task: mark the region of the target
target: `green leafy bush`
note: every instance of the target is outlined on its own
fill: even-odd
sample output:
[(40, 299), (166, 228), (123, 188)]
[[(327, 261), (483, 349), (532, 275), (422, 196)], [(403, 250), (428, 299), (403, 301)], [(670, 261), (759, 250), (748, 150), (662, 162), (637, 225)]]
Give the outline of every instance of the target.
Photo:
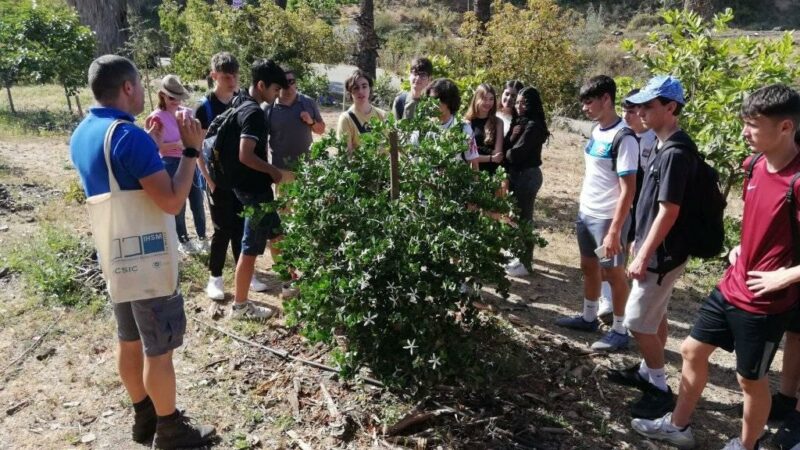
[[(669, 10), (662, 13), (665, 24), (661, 32), (651, 32), (645, 42), (623, 41), (623, 48), (632, 56), (643, 63), (651, 75), (670, 74), (680, 79), (686, 91), (687, 103), (681, 114), (680, 124), (694, 139), (709, 161), (719, 172), (725, 195), (742, 176), (741, 163), (751, 151), (740, 135), (742, 127), (740, 116), (742, 102), (747, 94), (764, 85), (779, 82), (791, 84), (800, 77), (800, 56), (794, 51), (792, 33), (786, 33), (780, 38), (754, 40), (746, 36), (731, 38), (722, 37), (733, 17), (733, 11), (727, 8), (724, 13), (716, 14), (710, 24), (694, 13), (681, 10)], [(641, 87), (645, 80), (638, 80)]]
[(392, 83), (392, 77), (385, 75), (378, 76), (375, 82), (372, 93), (375, 100), (378, 105), (383, 108), (390, 108), (394, 99), (400, 91)]
[(31, 238), (12, 248), (8, 256), (8, 263), (11, 270), (22, 275), (27, 289), (34, 295), (41, 296), (44, 303), (71, 306), (90, 306), (98, 310), (104, 303), (102, 276), (94, 258), (95, 253), (92, 245), (66, 229), (46, 226)]
[[(443, 133), (430, 119), (437, 107), (431, 99), (420, 104), (415, 120), (372, 122), (373, 132), (361, 135), (361, 146), (349, 157), (344, 144), (329, 137), (313, 145), (311, 157), (299, 165), (296, 182), (286, 186), (282, 199), (292, 212), (284, 217), (283, 254), (277, 267), (286, 276), (288, 267), (296, 267), (302, 274), (298, 284), (300, 296), (285, 303), (289, 323), (299, 325), (303, 334), (313, 342), (321, 341), (337, 345), (335, 358), (344, 376), (353, 376), (365, 366), (388, 384), (417, 387), (433, 384), (449, 377), (467, 377), (479, 366), (470, 332), (481, 326), (473, 303), (481, 286), (494, 285), (501, 295), (507, 295), (509, 284), (502, 265), (508, 260), (500, 250), (522, 251), (521, 230), (490, 218), (479, 210), (510, 214), (512, 207), (509, 199), (493, 196), (503, 171), (493, 178), (474, 171), (453, 156), (466, 149), (464, 134), (456, 127)], [(389, 132), (398, 132), (400, 149), (400, 198), (390, 200)], [(524, 236), (544, 246), (543, 241), (528, 228)], [(411, 144), (417, 135), (418, 145)]]
[(159, 12), (162, 28), (169, 38), (173, 49), (173, 70), (186, 79), (201, 79), (207, 75), (210, 56), (219, 51), (231, 51), (238, 59), (243, 68), (241, 75), (243, 83), (249, 81), (249, 65), (258, 58), (271, 57), (282, 63), (288, 63), (297, 68), (299, 73), (304, 73), (310, 62), (335, 64), (344, 60), (344, 47), (331, 26), (321, 19), (306, 5), (302, 4), (290, 10), (281, 9), (272, 0), (259, 0), (237, 9), (221, 1), (210, 4), (204, 0), (189, 0), (184, 4), (176, 0), (166, 0), (161, 6)]
[(312, 70), (309, 70), (298, 79), (298, 91), (316, 100), (321, 103), (326, 104), (323, 100), (329, 98), (330, 86), (330, 82), (326, 74), (320, 74), (316, 73)]

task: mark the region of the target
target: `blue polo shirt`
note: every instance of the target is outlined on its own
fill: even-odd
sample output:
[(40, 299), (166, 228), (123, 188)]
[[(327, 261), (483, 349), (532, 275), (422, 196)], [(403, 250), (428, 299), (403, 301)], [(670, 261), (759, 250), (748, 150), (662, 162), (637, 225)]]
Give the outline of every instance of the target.
[[(102, 107), (90, 108), (87, 115), (74, 131), (70, 140), (70, 153), (72, 162), (78, 171), (87, 196), (88, 197), (105, 193), (110, 191), (108, 173), (105, 162), (103, 145), (106, 132), (115, 119), (122, 119), (132, 122), (136, 119), (129, 114), (114, 108)], [(156, 144), (145, 131), (132, 123), (125, 123), (117, 126), (111, 141), (111, 163), (114, 174), (122, 190), (133, 190), (142, 189), (139, 180), (164, 169)]]

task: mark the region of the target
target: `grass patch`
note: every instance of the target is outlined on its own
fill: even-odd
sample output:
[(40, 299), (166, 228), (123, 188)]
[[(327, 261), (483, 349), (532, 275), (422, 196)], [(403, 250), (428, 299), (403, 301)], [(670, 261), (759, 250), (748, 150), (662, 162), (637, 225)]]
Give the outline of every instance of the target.
[[(7, 260), (10, 269), (22, 276), (27, 291), (32, 295), (39, 297), (44, 304), (74, 307), (87, 307), (96, 312), (102, 309), (107, 301), (102, 291), (95, 288), (87, 279), (97, 264), (93, 259), (94, 251), (92, 245), (65, 228), (46, 225), (31, 237), (11, 248)], [(95, 280), (101, 276), (96, 273)]]
[(29, 110), (17, 110), (16, 114), (12, 114), (9, 109), (0, 109), (0, 130), (3, 130), (0, 134), (4, 136), (20, 136), (27, 135), (44, 136), (67, 135), (77, 126), (81, 118), (66, 111), (54, 111), (45, 109)]

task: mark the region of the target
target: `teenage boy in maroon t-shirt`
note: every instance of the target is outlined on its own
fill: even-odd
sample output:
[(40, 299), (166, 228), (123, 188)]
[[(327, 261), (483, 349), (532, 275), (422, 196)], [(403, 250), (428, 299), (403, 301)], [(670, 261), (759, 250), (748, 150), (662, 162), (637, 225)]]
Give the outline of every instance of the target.
[[(744, 395), (744, 410), (741, 436), (730, 441), (723, 450), (754, 450), (767, 421), (771, 402), (767, 372), (783, 335), (788, 320), (792, 317), (798, 301), (800, 273), (794, 254), (791, 220), (798, 220), (798, 202), (788, 204), (786, 195), (793, 177), (800, 169), (800, 150), (794, 140), (800, 117), (800, 94), (785, 85), (775, 84), (756, 90), (745, 101), (742, 108), (743, 128), (742, 134), (752, 149), (764, 155), (756, 162), (743, 190), (744, 208), (742, 224), (741, 245), (733, 249), (729, 258), (732, 264), (719, 284), (704, 301), (690, 335), (682, 344), (683, 365), (678, 401), (673, 411), (656, 420), (634, 419), (631, 424), (634, 430), (647, 437), (667, 441), (681, 448), (691, 448), (695, 444), (690, 425), (691, 416), (700, 398), (708, 378), (709, 357), (719, 347), (736, 353), (737, 378)], [(800, 196), (800, 182), (794, 186), (795, 196)], [(749, 168), (751, 157), (744, 162), (744, 168)]]

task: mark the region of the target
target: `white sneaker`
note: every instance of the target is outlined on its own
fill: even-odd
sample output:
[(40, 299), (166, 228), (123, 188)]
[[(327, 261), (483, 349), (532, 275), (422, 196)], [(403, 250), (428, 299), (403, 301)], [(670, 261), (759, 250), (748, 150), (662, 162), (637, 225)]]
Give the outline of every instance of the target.
[(671, 420), (672, 413), (670, 412), (660, 418), (653, 420), (634, 418), (631, 423), (632, 428), (639, 434), (651, 439), (665, 441), (670, 443), (682, 450), (686, 450), (694, 448), (695, 442), (690, 425), (683, 430), (672, 425)]
[(256, 292), (263, 292), (267, 290), (268, 286), (264, 283), (257, 279), (254, 274), (251, 280), (250, 285), (250, 290)]
[(244, 302), (244, 306), (240, 308), (235, 308), (236, 304), (231, 308), (230, 317), (231, 319), (244, 320), (265, 320), (271, 317), (274, 312), (269, 308), (253, 304), (250, 300)]
[(209, 298), (213, 300), (224, 300), (224, 281), (222, 276), (216, 277), (210, 276), (206, 289), (206, 292)]
[(613, 308), (611, 300), (606, 297), (602, 296), (599, 297), (599, 301), (598, 316), (603, 316), (609, 314), (613, 314)]
[(530, 273), (525, 267), (518, 259), (514, 259), (510, 264), (506, 266), (505, 270), (507, 275), (518, 278), (523, 277), (530, 275)]
[(186, 242), (179, 242), (178, 247), (179, 252), (184, 255), (192, 255), (196, 253), (196, 251), (190, 240)]
[[(722, 450), (746, 450), (741, 441), (740, 438), (732, 438), (725, 446)], [(757, 443), (756, 446), (756, 450), (763, 448)], [(794, 446), (793, 449), (798, 446)]]
[(193, 244), (196, 250), (200, 253), (207, 254), (210, 250), (210, 246), (209, 241), (205, 238), (199, 238), (195, 241), (193, 241)]

